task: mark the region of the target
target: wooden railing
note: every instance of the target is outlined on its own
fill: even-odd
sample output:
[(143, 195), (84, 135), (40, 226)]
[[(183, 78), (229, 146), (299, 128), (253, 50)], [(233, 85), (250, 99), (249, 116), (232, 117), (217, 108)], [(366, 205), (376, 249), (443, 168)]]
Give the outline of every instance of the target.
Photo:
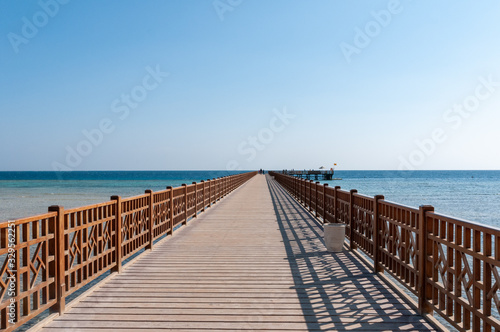
[(500, 331), (500, 229), (450, 217), (435, 213), (432, 206), (420, 206), (418, 209), (386, 201), (383, 196), (370, 197), (358, 194), (356, 190), (346, 191), (320, 183), (305, 180), (273, 172), (269, 173), (301, 203), (325, 223), (344, 223), (346, 227), (346, 235), (351, 249), (359, 249), (373, 260), (373, 268), (376, 273), (388, 273), (418, 298), (418, 308), (421, 314), (438, 314), (460, 331)]
[(123, 199), (119, 196), (113, 196), (110, 201), (98, 204), (66, 210), (60, 206), (51, 206), (46, 214), (0, 223), (0, 319), (1, 330), (11, 331), (48, 309), (63, 313), (67, 297), (108, 271), (120, 272), (123, 261), (145, 248), (152, 249), (155, 240), (165, 235), (171, 235), (178, 224), (186, 224), (188, 220), (218, 201), (254, 176), (257, 172), (249, 172), (191, 184), (156, 192), (148, 190), (142, 195)]

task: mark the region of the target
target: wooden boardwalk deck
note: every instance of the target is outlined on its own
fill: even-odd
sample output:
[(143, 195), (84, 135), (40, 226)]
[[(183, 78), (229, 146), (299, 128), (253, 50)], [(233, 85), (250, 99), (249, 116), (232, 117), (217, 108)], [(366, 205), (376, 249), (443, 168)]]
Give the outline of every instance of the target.
[(274, 181), (259, 174), (254, 178), (179, 231), (171, 238), (156, 246), (154, 251), (150, 252), (77, 303), (64, 314), (43, 327), (41, 331), (91, 331), (115, 329), (122, 331), (148, 330), (219, 331), (251, 330), (280, 331), (352, 330), (361, 331), (390, 330), (433, 330), (432, 326), (413, 310), (349, 251), (337, 254), (327, 253), (322, 238), (322, 227)]

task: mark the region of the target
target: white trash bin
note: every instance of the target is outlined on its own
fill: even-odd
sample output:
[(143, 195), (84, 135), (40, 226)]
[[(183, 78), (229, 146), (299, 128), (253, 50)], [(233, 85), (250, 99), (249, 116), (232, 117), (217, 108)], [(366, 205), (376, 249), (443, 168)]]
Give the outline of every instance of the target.
[(342, 252), (343, 248), (344, 241), (345, 235), (345, 224), (337, 223), (333, 223), (329, 224), (324, 224), (324, 238), (327, 249), (330, 252)]

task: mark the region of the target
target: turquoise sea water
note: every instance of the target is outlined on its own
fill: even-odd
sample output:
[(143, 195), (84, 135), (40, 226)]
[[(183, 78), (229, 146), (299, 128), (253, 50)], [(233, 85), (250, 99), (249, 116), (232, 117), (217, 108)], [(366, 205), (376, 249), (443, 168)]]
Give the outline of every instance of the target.
[(74, 171), (72, 172), (0, 172), (0, 221), (10, 220), (45, 213), (50, 205), (61, 205), (67, 208), (78, 207), (108, 201), (112, 195), (119, 195), (123, 197), (129, 197), (142, 194), (148, 189), (156, 191), (162, 190), (169, 186), (180, 186), (184, 183), (189, 184), (200, 181), (240, 173), (236, 171)]
[[(146, 189), (161, 190), (169, 186), (178, 186), (182, 184), (238, 173), (226, 171), (128, 171), (78, 172), (0, 172), (0, 221), (24, 217), (46, 212), (49, 205), (62, 205), (66, 208), (82, 206), (106, 201), (113, 195), (120, 195), (126, 197), (142, 194)], [(333, 186), (341, 186), (344, 190), (357, 189), (359, 193), (370, 195), (382, 194), (387, 200), (416, 207), (423, 204), (434, 206), (437, 212), (494, 226), (500, 227), (500, 171), (336, 171), (334, 176), (343, 180), (321, 181)]]
[(431, 205), (435, 207), (435, 211), (442, 214), (495, 226), (500, 228), (500, 171), (409, 171), (405, 172), (397, 171), (335, 171), (335, 176), (343, 179), (339, 181), (325, 181), (331, 186), (341, 186), (343, 190), (356, 189), (360, 193), (372, 196), (377, 194), (384, 195), (386, 199), (397, 203), (415, 207), (422, 205)]

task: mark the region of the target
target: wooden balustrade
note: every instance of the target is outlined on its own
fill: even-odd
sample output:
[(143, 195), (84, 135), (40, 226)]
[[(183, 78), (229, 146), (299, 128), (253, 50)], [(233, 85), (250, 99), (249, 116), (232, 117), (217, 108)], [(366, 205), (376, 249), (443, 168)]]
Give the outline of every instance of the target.
[(433, 206), (422, 206), (418, 209), (386, 201), (383, 196), (370, 197), (359, 194), (354, 190), (347, 192), (338, 187), (332, 188), (326, 185), (316, 186), (305, 180), (274, 172), (269, 172), (285, 189), (315, 215), (322, 218), (323, 223), (344, 223), (346, 227), (346, 237), (349, 241), (351, 249), (363, 251), (372, 260), (375, 273), (387, 273), (420, 299), (416, 305), (422, 314), (438, 314), (460, 331), (500, 331), (500, 229), (435, 213)]
[(155, 192), (147, 190), (145, 194), (123, 199), (119, 196), (112, 196), (111, 201), (67, 210), (60, 206), (51, 206), (46, 214), (0, 223), (0, 329), (11, 331), (49, 309), (60, 313), (64, 313), (66, 297), (77, 291), (108, 271), (121, 272), (123, 261), (145, 249), (152, 250), (154, 241), (166, 235), (172, 235), (176, 225), (187, 223), (188, 219), (194, 217), (253, 177), (258, 172), (249, 172), (186, 185)]

